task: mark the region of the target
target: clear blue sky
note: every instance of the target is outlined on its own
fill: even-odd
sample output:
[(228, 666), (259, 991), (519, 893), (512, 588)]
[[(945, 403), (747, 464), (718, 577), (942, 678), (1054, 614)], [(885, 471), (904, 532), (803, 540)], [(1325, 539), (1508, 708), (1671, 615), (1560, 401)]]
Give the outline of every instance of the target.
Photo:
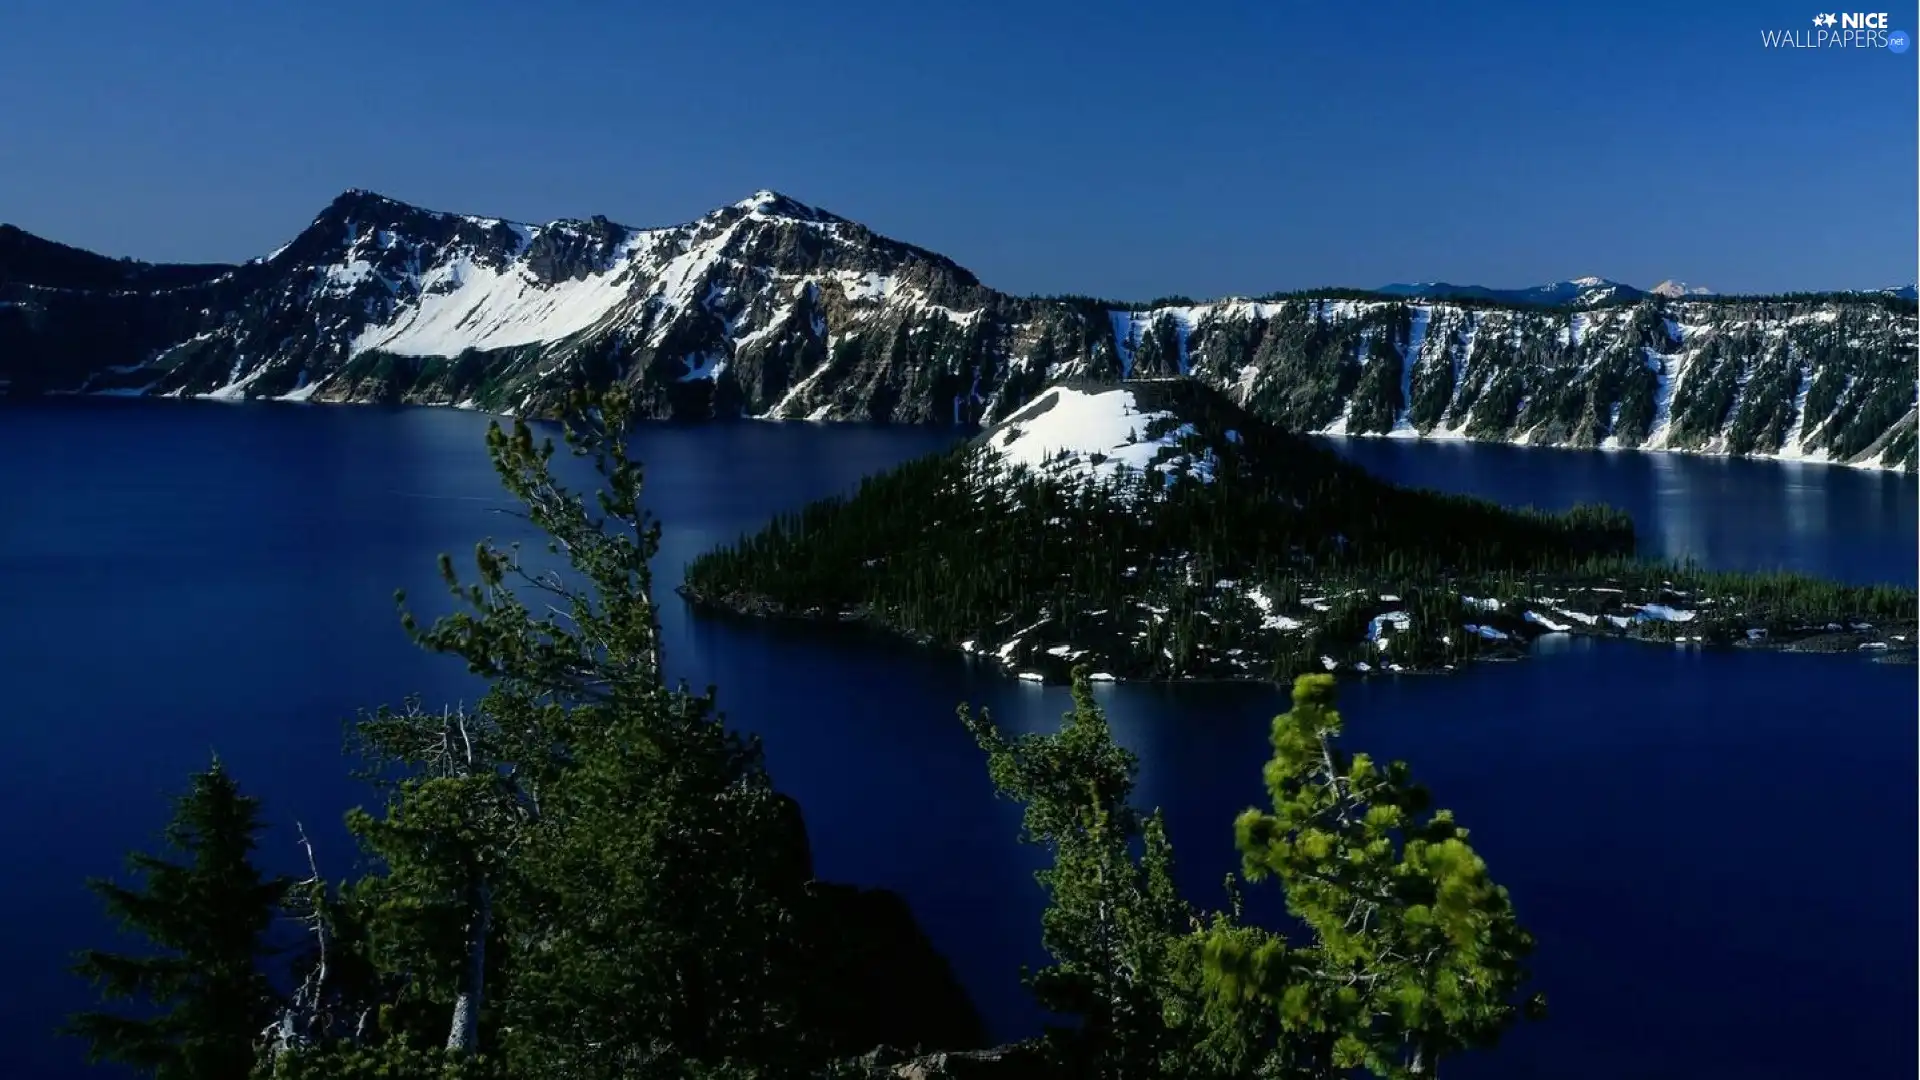
[[(1728, 291), (1878, 286), (1914, 280), (1916, 233), (1916, 50), (1766, 51), (1763, 28), (1811, 28), (1811, 0), (1212, 2), (724, 2), (104, 0), (8, 0), (0, 35), (0, 220), (110, 254), (161, 260), (237, 260), (266, 252), (295, 233), (340, 189), (362, 186), (426, 206), (536, 220), (598, 213), (634, 225), (677, 223), (768, 186), (952, 256), (1001, 289), (1139, 298), (1414, 280), (1520, 285), (1592, 273), (1646, 285), (1670, 276)], [(1890, 21), (1912, 34), (1920, 25), (1908, 3)]]

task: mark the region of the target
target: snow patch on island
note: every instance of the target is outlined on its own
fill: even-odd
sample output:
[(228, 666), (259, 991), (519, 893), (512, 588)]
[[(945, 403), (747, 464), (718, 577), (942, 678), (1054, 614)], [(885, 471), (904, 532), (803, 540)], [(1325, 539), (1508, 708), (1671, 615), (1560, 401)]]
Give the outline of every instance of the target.
[(1304, 625), (1300, 620), (1274, 613), (1274, 601), (1261, 587), (1255, 586), (1248, 589), (1245, 594), (1247, 598), (1261, 614), (1263, 629), (1295, 630)]
[(1524, 614), (1523, 618), (1528, 622), (1539, 626), (1549, 633), (1564, 633), (1571, 630), (1571, 625), (1555, 621), (1528, 609)]
[(1063, 387), (1050, 388), (988, 434), (984, 446), (1004, 465), (1062, 479), (1078, 478), (1104, 485), (1118, 479), (1123, 468), (1135, 474), (1157, 472), (1170, 477), (1184, 475), (1206, 482), (1212, 481), (1218, 461), (1210, 449), (1195, 445), (1199, 433), (1170, 413), (1142, 411), (1132, 390), (1117, 389), (1089, 392)]
[(1684, 622), (1692, 620), (1695, 616), (1694, 611), (1676, 609), (1665, 605), (1651, 604), (1639, 607), (1639, 614), (1634, 617), (1634, 621), (1653, 621)]

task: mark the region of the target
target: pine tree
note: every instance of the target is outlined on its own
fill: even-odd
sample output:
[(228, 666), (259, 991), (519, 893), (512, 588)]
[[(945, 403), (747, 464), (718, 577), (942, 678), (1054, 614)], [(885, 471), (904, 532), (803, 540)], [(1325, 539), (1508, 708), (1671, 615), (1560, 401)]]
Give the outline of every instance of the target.
[(1411, 783), (1404, 763), (1381, 768), (1363, 754), (1348, 754), (1333, 745), (1342, 725), (1333, 707), (1333, 677), (1309, 674), (1295, 681), (1291, 711), (1275, 719), (1266, 779), (1274, 810), (1248, 810), (1235, 824), (1248, 879), (1274, 878), (1285, 890), (1288, 908), (1311, 932), (1310, 944), (1293, 949), (1275, 935), (1252, 939), (1218, 931), (1207, 944), (1212, 983), (1219, 996), (1256, 1011), (1271, 1011), (1287, 1034), (1281, 1055), (1295, 1076), (1330, 1076), (1358, 1066), (1392, 1080), (1434, 1077), (1441, 1057), (1489, 1044), (1522, 1015), (1537, 1015), (1544, 1002), (1519, 997), (1533, 940), (1520, 927), (1505, 889), (1495, 884), (1449, 812), (1429, 810), (1426, 792)]
[(403, 624), (427, 649), (462, 659), (490, 688), (473, 710), (424, 711), (416, 701), (362, 720), (357, 733), (388, 795), (380, 811), (350, 818), (378, 872), (329, 895), (315, 869), (298, 904), (316, 940), (298, 992), (284, 1012), (266, 1074), (277, 1080), (513, 1080), (812, 1075), (877, 1029), (894, 1035), (904, 1026), (823, 1006), (808, 995), (860, 1000), (893, 990), (898, 968), (880, 974), (824, 951), (902, 940), (901, 927), (849, 925), (843, 895), (814, 881), (798, 809), (771, 786), (757, 742), (727, 730), (710, 691), (697, 695), (664, 682), (648, 563), (657, 550), (658, 530), (640, 507), (641, 471), (622, 449), (629, 405), (618, 395), (577, 404), (567, 439), (602, 479), (597, 508), (555, 478), (552, 444), (536, 444), (527, 424), (489, 428), (488, 447), (499, 475), (564, 566), (553, 573), (529, 569), (517, 548), (480, 543), (472, 583), (440, 565), (460, 610), (424, 628), (403, 610)]
[(489, 946), (493, 935), (493, 910), (510, 851), (531, 815), (512, 776), (500, 769), (498, 728), (486, 714), (454, 710), (427, 712), (411, 701), (402, 711), (384, 710), (359, 724), (359, 734), (377, 758), (407, 768), (406, 775), (391, 785), (384, 817), (357, 810), (349, 815), (349, 827), (385, 872), (362, 883), (354, 899), (367, 908), (371, 948), (380, 968), (408, 973), (410, 997), (419, 1002), (447, 1003), (444, 1049), (452, 1055), (473, 1055), (481, 1049), (481, 1011), (486, 1001)]
[(216, 757), (177, 801), (163, 838), (175, 857), (136, 852), (129, 857), (129, 870), (145, 881), (134, 888), (97, 878), (87, 884), (125, 930), (142, 936), (157, 950), (133, 955), (91, 949), (81, 954), (73, 970), (93, 981), (106, 1001), (142, 1000), (158, 1014), (139, 1019), (101, 1010), (74, 1015), (65, 1031), (90, 1042), (89, 1060), (119, 1062), (164, 1080), (244, 1080), (253, 1065), (255, 1041), (274, 1016), (271, 988), (261, 968), (263, 937), (287, 888), (284, 880), (264, 875), (251, 862), (262, 825), (258, 799), (244, 795)]
[(1109, 1078), (1156, 1076), (1178, 1063), (1182, 1033), (1169, 1024), (1167, 994), (1176, 987), (1172, 972), (1183, 954), (1182, 938), (1194, 928), (1193, 914), (1172, 886), (1172, 852), (1158, 813), (1146, 817), (1128, 804), (1138, 763), (1132, 753), (1114, 743), (1083, 667), (1073, 671), (1073, 707), (1056, 735), (1027, 734), (1009, 741), (986, 715), (961, 708), (960, 717), (987, 755), (990, 775), (1002, 795), (1025, 804), (1023, 839), (1051, 850), (1054, 864), (1036, 874), (1050, 898), (1042, 923), (1042, 939), (1054, 963), (1028, 976), (1029, 985), (1044, 1009), (1081, 1018), (1081, 1028), (1062, 1048), (1079, 1076)]
[[(552, 470), (553, 443), (536, 444), (526, 423), (488, 430), (488, 448), (503, 482), (566, 565), (564, 574), (530, 571), (516, 549), (483, 542), (476, 552), (477, 581), (463, 585), (443, 560), (443, 573), (465, 609), (426, 628), (405, 621), (425, 648), (464, 659), (490, 686), (477, 711), (486, 721), (472, 765), (430, 799), (431, 816), (405, 822), (461, 839), (432, 848), (443, 865), (428, 882), (447, 905), (434, 955), (462, 962), (438, 992), (479, 1004), (487, 924), (513, 952), (502, 960), (512, 985), (496, 998), (503, 1058), (516, 1076), (616, 1077), (646, 1070), (782, 1060), (803, 1052), (790, 1019), (800, 995), (794, 924), (806, 883), (804, 848), (793, 813), (766, 776), (758, 744), (727, 730), (712, 698), (664, 683), (649, 563), (658, 546), (658, 527), (640, 506), (641, 469), (623, 450), (630, 409), (622, 396), (576, 401), (566, 438), (602, 481), (596, 505), (562, 485)], [(409, 793), (416, 807), (429, 795), (424, 785)]]

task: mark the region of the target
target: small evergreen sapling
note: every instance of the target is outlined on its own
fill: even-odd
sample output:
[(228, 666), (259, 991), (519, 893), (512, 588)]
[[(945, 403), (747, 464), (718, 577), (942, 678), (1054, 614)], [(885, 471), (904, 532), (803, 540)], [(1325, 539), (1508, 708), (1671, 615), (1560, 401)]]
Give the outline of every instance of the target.
[(255, 1040), (274, 1017), (275, 1002), (260, 963), (267, 950), (262, 940), (287, 889), (286, 881), (260, 873), (251, 860), (262, 826), (258, 799), (243, 794), (217, 757), (177, 801), (163, 838), (173, 857), (139, 852), (129, 855), (129, 870), (144, 881), (133, 888), (98, 878), (87, 884), (124, 929), (145, 938), (155, 949), (138, 953), (83, 951), (73, 969), (94, 982), (105, 1001), (144, 1001), (153, 1014), (138, 1018), (111, 1011), (91, 1011), (73, 1015), (65, 1031), (88, 1041), (90, 1062), (116, 1061), (165, 1080), (244, 1080), (253, 1065)]

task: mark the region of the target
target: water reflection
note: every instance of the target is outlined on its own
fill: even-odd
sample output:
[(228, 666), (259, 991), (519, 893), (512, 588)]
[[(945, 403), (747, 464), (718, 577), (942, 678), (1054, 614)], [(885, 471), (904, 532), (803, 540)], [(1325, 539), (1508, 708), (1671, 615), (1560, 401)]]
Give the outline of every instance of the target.
[(1780, 465), (1784, 474), (1781, 487), (1787, 508), (1785, 518), (1788, 531), (1796, 537), (1807, 537), (1817, 531), (1824, 531), (1828, 488), (1817, 477), (1808, 475), (1809, 470), (1829, 467), (1796, 462), (1787, 462)]
[(1567, 655), (1587, 651), (1591, 645), (1591, 639), (1584, 637), (1577, 637), (1569, 633), (1561, 632), (1553, 632), (1542, 635), (1533, 643), (1533, 651), (1536, 655), (1547, 656)]
[(1605, 502), (1633, 516), (1644, 556), (1678, 559), (1691, 557), (1715, 569), (1791, 570), (1860, 583), (1915, 583), (1914, 524), (1920, 493), (1912, 476), (1817, 464), (1636, 451), (1597, 452), (1513, 446), (1348, 438), (1328, 440), (1339, 452), (1383, 476), (1401, 483), (1480, 496), (1510, 505), (1564, 509), (1578, 502)]

